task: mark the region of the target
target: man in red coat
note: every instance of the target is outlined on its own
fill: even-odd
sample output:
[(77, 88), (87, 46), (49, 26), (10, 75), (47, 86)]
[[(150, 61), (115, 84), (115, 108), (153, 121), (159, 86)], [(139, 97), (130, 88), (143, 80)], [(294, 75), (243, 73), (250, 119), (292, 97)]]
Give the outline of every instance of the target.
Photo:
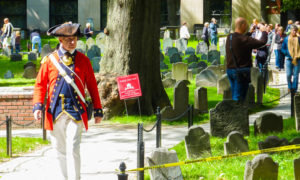
[(66, 23), (52, 27), (48, 30), (47, 34), (58, 37), (60, 44), (57, 50), (47, 56), (42, 60), (40, 69), (35, 83), (33, 102), (34, 107), (33, 110), (35, 119), (40, 120), (42, 113), (42, 108), (45, 96), (47, 93), (47, 101), (45, 111), (45, 129), (50, 130), (51, 138), (51, 142), (57, 154), (58, 164), (61, 170), (60, 175), (65, 179), (80, 180), (80, 146), (82, 126), (88, 129), (88, 119), (85, 99), (85, 88), (87, 88), (92, 99), (94, 110), (95, 123), (100, 123), (103, 116), (101, 104), (96, 81), (90, 61), (85, 55), (75, 50), (77, 42), (78, 35), (80, 35), (80, 24)]

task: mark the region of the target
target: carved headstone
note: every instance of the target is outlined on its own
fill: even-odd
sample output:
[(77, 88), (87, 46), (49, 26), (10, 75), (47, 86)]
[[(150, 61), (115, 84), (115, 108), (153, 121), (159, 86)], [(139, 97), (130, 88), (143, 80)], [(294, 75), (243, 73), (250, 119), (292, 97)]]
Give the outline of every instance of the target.
[(167, 38), (163, 40), (163, 49), (165, 53), (167, 50), (167, 48), (172, 47), (173, 47), (173, 40), (171, 38)]
[(274, 162), (272, 158), (267, 154), (259, 154), (261, 155), (257, 155), (252, 161), (247, 161), (244, 174), (244, 180), (277, 180), (278, 178), (278, 170), (279, 166), (278, 163)]
[(185, 55), (195, 55), (195, 49), (191, 47), (188, 47), (185, 51)]
[(284, 138), (280, 139), (279, 137), (275, 136), (269, 136), (264, 140), (266, 141), (262, 141), (258, 142), (258, 146), (260, 150), (265, 149), (277, 147), (289, 145), (289, 144), (288, 140)]
[(296, 125), (296, 129), (299, 133), (300, 129), (300, 93), (296, 93), (294, 97), (294, 107), (295, 117)]
[(223, 94), (224, 90), (230, 89), (230, 84), (227, 74), (225, 74), (218, 80), (217, 87), (217, 93), (219, 94)]
[(174, 53), (170, 58), (170, 63), (173, 63), (171, 64), (175, 63), (182, 62), (182, 58), (179, 53)]
[(271, 112), (266, 112), (259, 116), (254, 122), (254, 135), (259, 134), (266, 134), (272, 132), (282, 132), (283, 130), (283, 118), (281, 115), (277, 115)]
[(220, 64), (220, 52), (216, 50), (210, 50), (208, 53), (208, 62), (212, 62), (216, 60), (217, 60), (218, 64)]
[(244, 135), (249, 135), (249, 123), (248, 108), (237, 102), (233, 100), (226, 100), (219, 102), (216, 106), (216, 107), (210, 110), (210, 125), (211, 135), (213, 136), (222, 137), (226, 137), (230, 132), (234, 131), (238, 131), (242, 133)]
[(175, 47), (171, 47), (167, 48), (166, 56), (167, 54), (170, 58), (173, 54), (178, 53), (179, 53), (178, 49)]
[(262, 75), (260, 74), (258, 77), (257, 82), (257, 86), (256, 86), (257, 88), (257, 92), (256, 90), (257, 94), (257, 99), (256, 103), (260, 105), (261, 105), (263, 101), (264, 87), (264, 80)]
[(36, 68), (31, 66), (27, 67), (24, 69), (23, 77), (27, 79), (31, 79), (36, 78), (37, 73), (36, 72)]
[(205, 87), (210, 86), (208, 87), (215, 86), (216, 86), (217, 82), (217, 80), (218, 80), (216, 75), (210, 70), (206, 70), (208, 69), (201, 71), (200, 73), (196, 75), (196, 87), (204, 86)]
[(230, 135), (227, 136), (227, 140), (224, 144), (224, 151), (225, 155), (233, 154), (242, 152), (246, 152), (249, 151), (249, 148), (247, 140), (245, 140), (243, 136), (240, 132), (236, 131), (234, 131), (228, 134)]
[(78, 40), (77, 43), (76, 50), (77, 50), (84, 54), (86, 53), (86, 49), (87, 49), (86, 45), (82, 40)]
[(207, 88), (203, 87), (199, 87), (195, 89), (194, 94), (194, 105), (195, 111), (199, 112), (200, 113), (207, 113), (208, 111), (208, 105), (207, 92)]
[(93, 46), (89, 48), (87, 52), (87, 56), (90, 60), (94, 58), (95, 57), (101, 57), (101, 51), (99, 47), (95, 45), (93, 45)]
[(199, 58), (194, 54), (192, 54), (188, 57), (186, 57), (186, 58), (188, 62), (188, 63), (197, 62), (198, 62)]
[(106, 41), (107, 35), (105, 33), (99, 32), (101, 33), (97, 34), (96, 39), (96, 45), (103, 51), (104, 51), (106, 47), (105, 43), (106, 45)]
[(91, 60), (91, 62), (93, 69), (94, 72), (97, 73), (100, 71), (100, 65), (101, 57), (93, 57)]
[(32, 52), (31, 51), (28, 55), (28, 61), (36, 61), (37, 59), (37, 54)]
[(205, 132), (203, 128), (199, 126), (193, 126), (189, 128), (187, 137), (186, 135), (185, 137), (185, 141), (186, 153), (188, 158), (197, 158), (205, 156), (210, 156), (211, 154), (211, 150), (209, 134), (206, 132)]
[(188, 65), (186, 63), (178, 62), (180, 63), (176, 63), (172, 64), (172, 78), (176, 80), (176, 81), (183, 80), (188, 80)]
[(225, 74), (226, 74), (225, 71), (224, 67), (219, 65), (211, 65), (206, 68), (206, 69), (210, 70), (217, 76), (218, 80)]

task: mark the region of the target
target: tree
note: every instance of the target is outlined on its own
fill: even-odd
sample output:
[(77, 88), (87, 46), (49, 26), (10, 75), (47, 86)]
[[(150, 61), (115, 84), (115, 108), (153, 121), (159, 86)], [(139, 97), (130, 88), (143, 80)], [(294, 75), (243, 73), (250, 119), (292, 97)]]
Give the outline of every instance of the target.
[[(100, 75), (98, 76), (99, 84), (98, 86), (100, 93), (101, 100), (108, 100), (102, 104), (104, 104), (104, 112), (108, 118), (121, 111), (120, 103), (123, 104), (123, 102), (116, 103), (116, 89), (115, 82), (101, 82), (111, 78), (115, 81), (115, 76), (137, 73), (139, 74), (140, 82), (143, 95), (140, 100), (142, 114), (149, 115), (153, 113), (157, 106), (164, 107), (171, 104), (163, 87), (160, 74), (160, 53), (159, 48), (160, 22), (161, 0), (108, 0), (108, 10), (107, 29), (109, 33), (106, 40), (106, 48), (104, 52), (104, 55), (100, 63)], [(137, 102), (134, 102), (134, 106), (129, 106), (137, 113)], [(114, 108), (113, 113), (111, 108)]]
[(289, 10), (293, 10), (300, 9), (300, 1), (298, 0), (282, 0), (282, 6), (281, 11), (285, 12), (285, 11)]

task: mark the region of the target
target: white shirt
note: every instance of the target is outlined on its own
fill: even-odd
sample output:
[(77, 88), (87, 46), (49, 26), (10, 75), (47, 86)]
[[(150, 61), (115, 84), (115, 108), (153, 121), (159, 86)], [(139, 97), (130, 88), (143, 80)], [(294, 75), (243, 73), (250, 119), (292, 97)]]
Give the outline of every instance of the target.
[(180, 38), (184, 38), (189, 39), (190, 37), (190, 36), (187, 26), (186, 27), (185, 25), (181, 27), (180, 30)]

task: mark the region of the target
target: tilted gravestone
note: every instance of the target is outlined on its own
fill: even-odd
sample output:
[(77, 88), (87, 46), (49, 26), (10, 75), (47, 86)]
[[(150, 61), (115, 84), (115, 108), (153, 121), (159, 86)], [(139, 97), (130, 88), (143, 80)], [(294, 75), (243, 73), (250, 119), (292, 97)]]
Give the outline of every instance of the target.
[(300, 158), (296, 159), (294, 159), (294, 174), (295, 180), (300, 180)]
[(37, 59), (37, 54), (32, 52), (31, 51), (28, 55), (28, 61), (36, 61)]
[(226, 90), (230, 88), (230, 84), (227, 74), (225, 74), (218, 80), (217, 87), (217, 93), (219, 94), (223, 94), (224, 90)]
[(257, 89), (256, 93), (258, 95), (256, 96), (257, 98), (256, 103), (259, 105), (261, 105), (263, 102), (264, 86), (264, 80), (262, 75), (260, 74), (258, 77), (257, 82), (257, 87), (256, 85)]
[(216, 107), (210, 110), (210, 125), (211, 135), (213, 136), (222, 137), (226, 137), (230, 132), (234, 131), (238, 131), (244, 135), (249, 135), (249, 121), (248, 108), (240, 103), (237, 102), (233, 100), (226, 100), (219, 102), (216, 106)]
[(87, 49), (86, 45), (82, 40), (78, 40), (77, 43), (76, 50), (77, 50), (82, 53), (85, 54), (86, 53), (86, 49)]
[(176, 80), (176, 81), (183, 80), (188, 80), (188, 65), (185, 63), (180, 62), (172, 64), (172, 78)]
[(93, 69), (94, 72), (97, 73), (100, 71), (100, 65), (101, 57), (93, 57), (91, 60), (91, 62)]
[(166, 78), (162, 80), (162, 85), (163, 83), (164, 88), (173, 88), (176, 83), (176, 80), (173, 79), (169, 77), (167, 78)]
[(193, 126), (189, 128), (187, 136), (185, 136), (185, 144), (187, 157), (190, 159), (193, 158), (197, 158), (201, 157), (210, 156), (211, 154), (211, 150), (209, 134), (206, 132), (205, 132), (203, 128), (199, 126)]
[(31, 79), (36, 78), (37, 73), (36, 72), (36, 68), (31, 66), (29, 66), (24, 69), (23, 77), (27, 79)]
[(51, 48), (49, 44), (45, 44), (42, 49), (41, 52), (41, 59), (42, 59), (49, 54), (53, 52), (53, 50)]
[(187, 63), (198, 62), (199, 58), (194, 54), (192, 54), (188, 57), (186, 57), (186, 60), (189, 62)]
[[(173, 150), (169, 151), (165, 148), (158, 148), (151, 152), (150, 156), (148, 157), (146, 157), (147, 164), (150, 166), (160, 165), (162, 164), (175, 163), (179, 161), (177, 155), (176, 151)], [(150, 178), (151, 179), (158, 179), (156, 180), (163, 179), (182, 180), (183, 180), (183, 177), (181, 171), (180, 166), (175, 166), (173, 167), (157, 169), (153, 169), (149, 170)]]
[(16, 62), (17, 61), (22, 61), (22, 55), (20, 54), (11, 54), (10, 57), (10, 61)]
[(257, 80), (258, 82), (258, 77), (260, 73), (258, 68), (254, 67), (252, 67), (251, 70), (251, 82), (255, 89), (255, 94), (257, 91), (257, 82), (258, 84)]
[(180, 52), (182, 52), (186, 51), (187, 47), (187, 45), (185, 39), (179, 39), (175, 41), (175, 47), (179, 49), (177, 50)]
[(107, 35), (105, 33), (99, 32), (101, 33), (97, 34), (96, 39), (96, 44), (103, 52), (105, 50), (106, 46), (106, 41)]
[(14, 78), (14, 74), (11, 72), (13, 71), (7, 70), (5, 74), (4, 75), (4, 79), (10, 79)]
[(171, 64), (175, 63), (182, 62), (182, 58), (179, 53), (174, 53), (170, 58), (170, 63), (173, 63)]
[(283, 118), (281, 115), (277, 115), (271, 112), (267, 112), (262, 114), (254, 121), (254, 135), (261, 134), (266, 134), (272, 132), (282, 132), (283, 130)]
[(208, 62), (212, 62), (216, 60), (218, 63), (219, 65), (220, 63), (220, 52), (216, 50), (210, 50), (208, 53)]
[(173, 40), (171, 38), (167, 38), (163, 40), (163, 49), (165, 53), (167, 50), (167, 48), (172, 47), (173, 47)]
[(274, 162), (272, 158), (267, 154), (259, 154), (261, 155), (257, 155), (252, 161), (247, 161), (244, 173), (244, 180), (277, 180), (278, 178), (278, 170), (279, 166), (278, 163)]
[(25, 69), (28, 67), (32, 67), (36, 68), (36, 64), (35, 64), (32, 62), (28, 62), (22, 67)]
[(246, 152), (249, 151), (249, 148), (247, 140), (245, 140), (243, 136), (240, 132), (236, 131), (231, 131), (227, 137), (227, 141), (224, 144), (224, 151), (225, 155), (233, 154), (242, 152)]
[(195, 89), (194, 94), (194, 107), (196, 112), (203, 113), (207, 113), (208, 111), (208, 105), (207, 92), (207, 88), (203, 87), (199, 87)]
[(95, 40), (91, 37), (86, 40), (87, 49), (91, 49), (90, 48), (95, 45)]
[(284, 138), (280, 139), (279, 137), (275, 136), (269, 136), (264, 140), (266, 141), (262, 141), (258, 142), (258, 147), (260, 150), (265, 149), (277, 147), (289, 145), (289, 144), (288, 140)]
[(247, 94), (245, 100), (245, 105), (247, 105), (249, 107), (253, 107), (255, 104), (255, 89), (253, 85), (251, 84), (253, 83), (250, 83), (248, 89)]
[(294, 107), (295, 117), (296, 125), (296, 129), (299, 133), (300, 129), (300, 93), (296, 93), (294, 97)]
[(170, 58), (173, 54), (178, 53), (179, 53), (178, 49), (175, 47), (171, 47), (167, 48), (166, 56), (167, 54)]
[(93, 45), (87, 52), (87, 56), (90, 60), (94, 58), (95, 57), (101, 57), (101, 51), (99, 47), (95, 45)]
[(224, 66), (218, 65), (211, 65), (206, 68), (206, 69), (210, 70), (216, 75), (218, 80), (225, 74), (226, 74), (225, 71)]
[(200, 73), (196, 75), (196, 87), (215, 87), (217, 83), (218, 78), (217, 77), (215, 73), (214, 73), (210, 70), (204, 69), (206, 70), (201, 71)]
[(195, 55), (195, 49), (191, 47), (188, 47), (185, 51), (185, 55)]

